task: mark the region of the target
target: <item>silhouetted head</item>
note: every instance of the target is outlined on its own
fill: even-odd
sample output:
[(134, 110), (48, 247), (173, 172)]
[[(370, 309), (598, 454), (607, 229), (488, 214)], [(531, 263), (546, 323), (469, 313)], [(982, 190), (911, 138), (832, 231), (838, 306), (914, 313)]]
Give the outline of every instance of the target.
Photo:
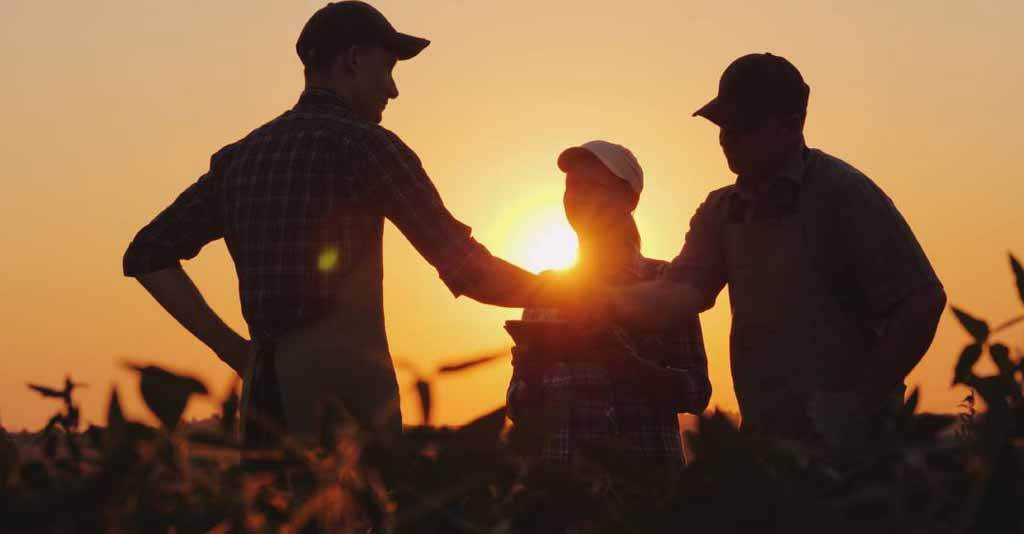
[(367, 3), (352, 0), (331, 3), (317, 11), (306, 23), (296, 43), (296, 50), (305, 68), (306, 85), (327, 88), (345, 99), (355, 114), (366, 120), (379, 123), (388, 100), (398, 97), (398, 90), (392, 74), (396, 61), (413, 58), (429, 44), (428, 40), (397, 32), (381, 13)]
[(729, 65), (720, 79), (718, 95), (707, 104), (695, 112), (693, 116), (703, 116), (720, 127), (719, 140), (731, 170), (738, 175), (758, 175), (776, 170), (793, 150), (804, 143), (803, 133), (809, 92), (809, 88), (796, 68), (784, 58), (766, 53), (742, 56)]
[(613, 234), (625, 230), (639, 247), (639, 236), (632, 218), (632, 211), (636, 208), (643, 185), (643, 171), (633, 154), (623, 146), (603, 141), (591, 141), (579, 146), (570, 148), (562, 152), (558, 159), (558, 167), (567, 174), (563, 203), (568, 221), (583, 241), (588, 238), (599, 237), (603, 234)]

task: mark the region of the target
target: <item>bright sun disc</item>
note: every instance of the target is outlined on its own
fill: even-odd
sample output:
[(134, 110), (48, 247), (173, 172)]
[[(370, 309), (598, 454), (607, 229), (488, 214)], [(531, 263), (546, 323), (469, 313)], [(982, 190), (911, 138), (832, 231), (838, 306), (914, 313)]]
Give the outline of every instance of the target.
[(566, 269), (576, 263), (578, 244), (576, 235), (560, 211), (530, 220), (514, 233), (515, 243), (513, 261), (525, 268), (534, 272), (552, 269)]

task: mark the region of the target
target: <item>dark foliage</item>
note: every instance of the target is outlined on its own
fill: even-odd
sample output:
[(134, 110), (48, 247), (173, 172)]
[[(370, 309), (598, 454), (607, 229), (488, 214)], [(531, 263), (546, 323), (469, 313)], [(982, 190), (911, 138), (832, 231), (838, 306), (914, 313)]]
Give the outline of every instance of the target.
[[(990, 338), (1019, 319), (990, 331), (986, 322), (956, 308), (951, 309), (972, 339), (955, 364), (953, 382), (972, 388), (957, 417), (917, 413), (918, 393), (914, 391), (893, 423), (854, 457), (838, 459), (793, 443), (766, 440), (741, 431), (723, 413), (706, 413), (688, 439), (695, 456), (682, 470), (624, 461), (617, 442), (589, 452), (564, 471), (533, 465), (515, 451), (536, 437), (507, 427), (502, 407), (460, 428), (430, 427), (432, 380), (440, 373), (452, 373), (497, 359), (490, 354), (443, 366), (430, 376), (414, 371), (425, 426), (409, 427), (400, 440), (388, 440), (356, 427), (339, 407), (325, 423), (324, 437), (316, 444), (299, 444), (284, 436), (277, 450), (246, 451), (236, 440), (238, 400), (236, 383), (222, 403), (222, 412), (214, 423), (193, 431), (179, 421), (190, 397), (208, 394), (202, 382), (155, 367), (137, 367), (144, 401), (162, 424), (156, 429), (124, 418), (116, 389), (110, 396), (107, 428), (91, 427), (81, 433), (70, 377), (62, 389), (30, 386), (44, 397), (61, 400), (63, 406), (37, 438), (38, 457), (20, 453), (13, 437), (0, 429), (0, 508), (5, 532), (413, 532), (418, 533), (531, 532), (797, 532), (1018, 533), (1024, 530), (1024, 397), (1021, 353)], [(999, 371), (989, 376), (977, 376), (974, 365), (987, 354)], [(252, 470), (239, 462), (258, 457), (272, 460), (274, 470)], [(1020, 263), (1010, 258), (1018, 289), (1024, 288)]]

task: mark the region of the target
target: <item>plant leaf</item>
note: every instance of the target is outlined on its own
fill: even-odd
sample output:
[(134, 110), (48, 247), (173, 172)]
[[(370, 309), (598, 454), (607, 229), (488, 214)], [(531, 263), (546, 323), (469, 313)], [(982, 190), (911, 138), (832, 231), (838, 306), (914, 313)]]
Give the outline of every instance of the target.
[(207, 394), (207, 389), (202, 383), (191, 377), (177, 375), (156, 366), (148, 366), (142, 367), (129, 364), (129, 367), (141, 373), (140, 389), (147, 406), (166, 429), (173, 431), (179, 422), (190, 396), (194, 394)]
[(1016, 284), (1019, 296), (1022, 302), (1024, 302), (1024, 268), (1018, 260), (1011, 253), (1009, 256), (1012, 270), (1014, 272)]
[(39, 393), (44, 397), (61, 398), (64, 396), (63, 392), (55, 389), (30, 383), (28, 386), (31, 389)]
[(969, 380), (968, 385), (976, 389), (984, 400), (988, 408), (988, 414), (996, 411), (1001, 412), (1005, 412), (1007, 408), (1007, 398), (1012, 392), (1016, 385), (1014, 381), (998, 375), (992, 376), (980, 377), (974, 377)]
[(978, 344), (983, 343), (987, 340), (989, 333), (989, 325), (984, 321), (976, 318), (956, 307), (950, 307), (961, 324), (974, 339)]
[(992, 359), (1002, 374), (1011, 374), (1015, 372), (1015, 367), (1010, 358), (1009, 348), (1004, 345), (999, 343), (990, 345), (989, 350)]
[(7, 482), (18, 466), (20, 461), (20, 457), (17, 446), (6, 430), (0, 427), (0, 485), (5, 486)]
[(955, 368), (953, 384), (962, 383), (967, 383), (969, 379), (973, 376), (972, 370), (975, 364), (980, 358), (982, 351), (982, 347), (980, 343), (975, 343), (964, 348), (959, 358)]
[(474, 420), (457, 430), (452, 440), (460, 450), (484, 451), (495, 450), (501, 433), (505, 425), (505, 407), (503, 406)]
[(460, 371), (477, 366), (485, 364), (508, 355), (508, 351), (503, 350), (484, 355), (460, 362), (444, 365), (438, 368), (437, 372), (442, 374)]
[(427, 381), (419, 378), (416, 382), (416, 387), (420, 403), (423, 425), (429, 425), (431, 420), (432, 399), (431, 388), (431, 384)]
[(238, 386), (238, 379), (236, 378), (232, 383), (228, 395), (222, 403), (221, 422), (221, 430), (223, 435), (227, 437), (233, 436), (235, 429), (240, 402), (239, 396), (237, 392)]
[(904, 414), (908, 416), (912, 416), (916, 410), (919, 400), (919, 389), (915, 387), (910, 396), (906, 401), (904, 405)]
[(119, 399), (118, 393), (116, 387), (111, 389), (112, 391), (108, 407), (107, 418), (107, 428), (111, 431), (118, 431), (124, 427), (125, 421)]

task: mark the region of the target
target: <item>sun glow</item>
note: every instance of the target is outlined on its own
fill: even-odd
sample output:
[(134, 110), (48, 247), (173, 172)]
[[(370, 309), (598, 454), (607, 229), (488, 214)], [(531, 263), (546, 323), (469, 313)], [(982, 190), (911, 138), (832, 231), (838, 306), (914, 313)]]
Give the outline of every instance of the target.
[(512, 251), (510, 260), (527, 269), (536, 272), (552, 269), (565, 269), (571, 267), (577, 260), (578, 243), (576, 235), (560, 210), (552, 210), (538, 213), (527, 220), (513, 231), (510, 240)]

